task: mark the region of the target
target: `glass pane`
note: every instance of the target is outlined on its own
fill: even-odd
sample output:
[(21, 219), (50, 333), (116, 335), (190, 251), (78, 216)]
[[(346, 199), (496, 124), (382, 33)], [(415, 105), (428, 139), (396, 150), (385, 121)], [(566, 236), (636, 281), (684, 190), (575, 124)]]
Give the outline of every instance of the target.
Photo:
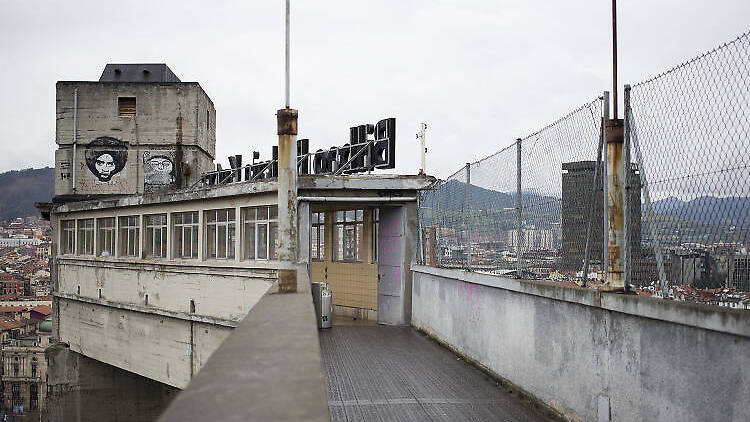
[(182, 224), (183, 220), (183, 214), (181, 213), (174, 213), (172, 219), (173, 217), (173, 224), (179, 225), (177, 224)]
[(207, 256), (210, 258), (216, 258), (216, 240), (217, 242), (216, 225), (208, 225), (207, 228), (207, 232), (206, 236), (207, 242)]
[(355, 221), (355, 211), (353, 210), (347, 210), (346, 213), (346, 221), (348, 222)]
[(175, 256), (180, 257), (184, 257), (185, 252), (183, 248), (184, 248), (183, 241), (183, 228), (178, 226), (175, 230), (174, 245)]
[(211, 222), (215, 222), (216, 220), (216, 211), (207, 211), (205, 212), (206, 222), (210, 223)]
[(190, 239), (191, 239), (190, 245), (191, 251), (191, 257), (193, 258), (197, 258), (198, 256), (198, 228), (197, 226), (193, 226), (191, 230), (191, 235)]
[(259, 207), (257, 211), (257, 219), (260, 220), (266, 220), (268, 219), (269, 211), (268, 207)]
[(319, 213), (318, 212), (319, 218), (320, 223), (324, 223), (325, 221), (325, 213), (323, 212)]
[(344, 220), (344, 211), (336, 211), (335, 213), (336, 217), (336, 221), (339, 222), (343, 222)]
[(278, 228), (277, 223), (270, 223), (269, 238), (269, 249), (270, 247), (269, 255), (271, 259), (278, 259), (276, 247), (276, 243)]
[(316, 224), (319, 222), (318, 217), (319, 213), (313, 212), (311, 215), (311, 222), (312, 224)]
[(276, 206), (271, 206), (269, 210), (269, 219), (274, 220), (278, 219), (278, 207)]
[(227, 256), (228, 259), (233, 259), (235, 256), (235, 224), (231, 222), (228, 226), (228, 243), (227, 247), (228, 251)]
[(217, 227), (218, 237), (217, 254), (216, 258), (226, 258), (227, 250), (226, 251), (227, 241), (227, 229), (225, 225), (220, 225)]
[(268, 239), (268, 224), (258, 224), (257, 227), (258, 234), (257, 235), (257, 259), (268, 259), (268, 249), (267, 245)]
[(354, 225), (348, 225), (344, 227), (343, 242), (343, 256), (342, 254), (344, 260), (356, 260), (356, 230)]
[(244, 236), (245, 236), (244, 242), (245, 248), (245, 259), (255, 259), (255, 223), (246, 223)]
[(325, 260), (325, 228), (322, 224), (319, 228), (320, 235), (319, 250), (319, 255), (321, 260)]
[(245, 210), (244, 208), (245, 216), (245, 221), (254, 221), (256, 218), (256, 209), (254, 208), (246, 208)]
[(344, 245), (343, 238), (343, 225), (337, 225), (335, 233), (336, 235), (335, 244), (336, 242), (336, 246), (335, 253), (336, 251), (335, 259), (340, 260), (344, 259), (343, 256), (343, 243)]
[(234, 221), (235, 219), (235, 209), (229, 209), (228, 212), (228, 221)]
[(318, 227), (314, 226), (311, 231), (311, 251), (310, 251), (312, 260), (313, 259), (320, 259), (318, 244)]
[(363, 210), (356, 210), (356, 221), (363, 221)]
[(363, 241), (363, 224), (361, 223), (356, 225), (356, 253), (355, 260), (361, 261), (364, 254)]

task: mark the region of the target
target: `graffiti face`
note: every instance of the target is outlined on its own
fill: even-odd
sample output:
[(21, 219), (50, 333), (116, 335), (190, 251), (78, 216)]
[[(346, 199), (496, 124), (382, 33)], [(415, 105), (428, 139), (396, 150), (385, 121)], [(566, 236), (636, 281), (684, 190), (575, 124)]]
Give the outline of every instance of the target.
[(95, 161), (95, 169), (97, 170), (100, 179), (110, 179), (115, 168), (114, 159), (111, 154), (107, 153), (102, 153)]
[(172, 187), (175, 181), (173, 152), (161, 152), (156, 155), (148, 151), (143, 153), (144, 177), (144, 192), (155, 192), (167, 188)]
[(108, 182), (125, 167), (127, 159), (127, 149), (124, 143), (117, 139), (109, 137), (98, 137), (88, 145), (86, 151), (86, 165), (94, 176), (101, 182)]

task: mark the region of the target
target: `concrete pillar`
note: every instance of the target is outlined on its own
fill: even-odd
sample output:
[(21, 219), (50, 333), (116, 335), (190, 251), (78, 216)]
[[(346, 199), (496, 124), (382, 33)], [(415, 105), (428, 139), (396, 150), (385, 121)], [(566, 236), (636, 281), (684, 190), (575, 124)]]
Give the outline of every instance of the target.
[(297, 162), (297, 110), (286, 108), (277, 111), (277, 126), (279, 138), (278, 157), (278, 259), (278, 287), (280, 292), (297, 292)]

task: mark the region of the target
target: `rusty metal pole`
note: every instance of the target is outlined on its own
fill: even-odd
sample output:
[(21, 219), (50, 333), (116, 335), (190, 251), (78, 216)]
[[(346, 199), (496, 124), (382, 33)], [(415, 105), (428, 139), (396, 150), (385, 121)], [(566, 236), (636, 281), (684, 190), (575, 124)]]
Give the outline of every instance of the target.
[(517, 256), (516, 271), (517, 278), (521, 279), (523, 278), (522, 267), (522, 243), (523, 239), (522, 230), (522, 184), (521, 180), (522, 176), (522, 139), (517, 137), (517, 158), (517, 196), (516, 200), (517, 222), (517, 239), (516, 252)]
[(470, 192), (471, 180), (470, 171), (471, 167), (471, 163), (466, 163), (465, 171), (466, 171), (465, 200), (464, 212), (467, 236), (466, 243), (466, 267), (468, 271), (471, 271), (471, 265), (472, 261), (471, 250), (472, 235), (471, 230), (471, 196)]
[(616, 119), (618, 118), (618, 97), (617, 74), (617, 35), (616, 12), (616, 0), (612, 0), (612, 21), (613, 43), (613, 118)]
[(279, 137), (278, 152), (278, 245), (277, 249), (278, 257), (278, 287), (280, 293), (297, 292), (298, 283), (297, 270), (297, 235), (297, 131), (298, 111), (289, 107), (290, 101), (289, 77), (290, 69), (290, 21), (289, 0), (286, 0), (285, 27), (285, 108), (277, 111), (277, 132)]
[(625, 247), (624, 228), (624, 167), (623, 145), (624, 141), (624, 121), (620, 119), (609, 119), (605, 127), (607, 155), (607, 169), (608, 173), (607, 184), (607, 205), (609, 225), (609, 230), (607, 234), (607, 241), (608, 265), (606, 282), (603, 289), (610, 291), (624, 290), (624, 276), (623, 253)]
[(279, 140), (278, 157), (278, 259), (278, 283), (280, 292), (297, 292), (297, 167), (296, 162), (297, 150), (296, 146), (297, 132), (297, 110), (286, 108), (278, 111), (277, 118)]

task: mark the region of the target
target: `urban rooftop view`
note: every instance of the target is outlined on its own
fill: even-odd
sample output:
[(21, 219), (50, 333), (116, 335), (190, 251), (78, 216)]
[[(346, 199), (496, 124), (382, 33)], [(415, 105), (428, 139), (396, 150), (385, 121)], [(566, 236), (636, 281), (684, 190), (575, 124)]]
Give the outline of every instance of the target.
[(678, 7), (650, 2), (564, 2), (412, 2), (285, 2), (157, 3), (0, 3), (0, 55), (13, 65), (0, 68), (6, 102), (0, 102), (3, 153), (0, 162), (0, 421), (621, 421), (750, 421), (750, 58), (749, 3), (689, 0)]

